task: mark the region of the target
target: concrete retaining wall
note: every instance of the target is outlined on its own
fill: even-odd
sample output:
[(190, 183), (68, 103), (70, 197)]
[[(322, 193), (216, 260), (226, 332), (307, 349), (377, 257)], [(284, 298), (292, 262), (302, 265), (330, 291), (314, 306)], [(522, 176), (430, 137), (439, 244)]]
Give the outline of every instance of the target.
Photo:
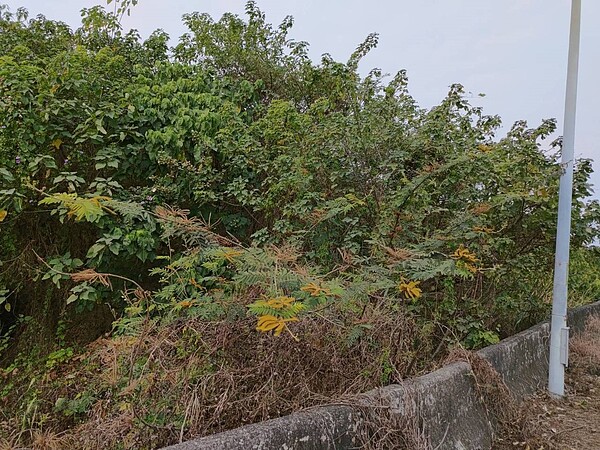
[[(470, 365), (464, 362), (457, 362), (420, 377), (366, 393), (363, 401), (371, 400), (374, 404), (387, 404), (396, 415), (413, 415), (417, 410), (421, 426), (432, 447), (438, 450), (479, 450), (490, 449), (494, 433), (494, 425), (477, 392)], [(362, 423), (361, 415), (358, 410), (346, 405), (332, 405), (306, 410), (283, 417), (186, 442), (165, 448), (165, 450), (292, 450), (348, 449), (361, 448), (357, 433)], [(549, 323), (542, 323), (477, 353), (494, 367), (517, 398), (533, 393), (547, 382)], [(600, 314), (600, 302), (573, 310), (569, 314), (569, 324), (574, 334), (582, 330), (586, 320), (591, 314)]]

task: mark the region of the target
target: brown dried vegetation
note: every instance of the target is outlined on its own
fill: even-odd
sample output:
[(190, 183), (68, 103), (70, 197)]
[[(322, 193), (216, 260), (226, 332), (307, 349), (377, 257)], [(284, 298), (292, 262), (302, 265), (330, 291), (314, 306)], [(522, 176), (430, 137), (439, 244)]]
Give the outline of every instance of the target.
[[(199, 319), (177, 320), (166, 326), (148, 322), (137, 336), (123, 336), (100, 339), (89, 345), (86, 351), (69, 362), (40, 374), (42, 381), (35, 386), (38, 391), (37, 415), (45, 415), (45, 431), (32, 430), (19, 436), (19, 443), (30, 445), (39, 444), (38, 448), (52, 448), (53, 436), (60, 435), (60, 448), (86, 449), (109, 448), (153, 448), (279, 416), (301, 409), (341, 399), (405, 377), (413, 354), (409, 344), (419, 332), (409, 320), (384, 314), (373, 308), (368, 312), (374, 325), (367, 337), (357, 339), (352, 345), (339, 345), (346, 340), (348, 331), (341, 321), (335, 326), (328, 322), (307, 318), (297, 324), (294, 331), (300, 338), (299, 343), (286, 335), (276, 338), (256, 332), (253, 319), (209, 323)], [(4, 375), (17, 386), (6, 401), (17, 404), (31, 394), (18, 372)], [(9, 430), (18, 428), (19, 418), (4, 416), (2, 434), (8, 442)]]
[(571, 357), (570, 366), (566, 374), (566, 396), (560, 400), (551, 398), (546, 392), (541, 392), (525, 400), (521, 406), (517, 419), (513, 421), (512, 428), (506, 429), (499, 436), (494, 448), (498, 450), (518, 449), (537, 450), (594, 450), (600, 448), (600, 374), (600, 317), (594, 316), (587, 321), (585, 333), (572, 338), (570, 344)]

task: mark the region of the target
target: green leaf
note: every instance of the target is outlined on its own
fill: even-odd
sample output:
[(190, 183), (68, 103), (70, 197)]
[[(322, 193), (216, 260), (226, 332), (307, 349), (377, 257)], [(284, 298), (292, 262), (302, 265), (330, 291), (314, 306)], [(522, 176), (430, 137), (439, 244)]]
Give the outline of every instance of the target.
[(6, 169), (2, 167), (0, 167), (0, 176), (1, 174), (3, 178), (8, 181), (13, 181), (14, 179), (13, 175)]
[(86, 255), (87, 260), (88, 259), (93, 259), (97, 257), (104, 249), (106, 246), (103, 244), (96, 243), (90, 247)]

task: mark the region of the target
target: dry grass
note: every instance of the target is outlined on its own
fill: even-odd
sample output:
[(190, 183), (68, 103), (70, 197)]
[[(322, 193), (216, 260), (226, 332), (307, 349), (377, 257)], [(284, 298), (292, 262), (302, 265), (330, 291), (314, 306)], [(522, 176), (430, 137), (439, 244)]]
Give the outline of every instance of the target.
[(447, 356), (446, 363), (457, 361), (465, 361), (470, 364), (478, 393), (488, 415), (488, 420), (496, 425), (497, 434), (505, 436), (514, 436), (520, 434), (522, 421), (521, 414), (518, 404), (512, 393), (506, 385), (502, 377), (493, 367), (489, 362), (474, 352), (468, 351), (462, 348), (456, 348)]
[(358, 434), (362, 450), (432, 450), (431, 443), (420, 425), (421, 419), (418, 408), (419, 400), (411, 387), (404, 387), (401, 410), (390, 403), (389, 399), (368, 397), (362, 396), (348, 403), (360, 412), (363, 419)]
[(590, 366), (600, 366), (600, 316), (593, 316), (586, 322), (586, 331), (584, 334), (574, 337), (570, 342), (570, 352), (576, 357), (577, 365)]
[(13, 437), (7, 438), (0, 438), (0, 450), (15, 450), (23, 448), (17, 443), (20, 441), (20, 437), (14, 436)]
[[(213, 322), (196, 319), (177, 320), (166, 326), (148, 322), (136, 338), (125, 336), (101, 339), (91, 344), (85, 353), (65, 365), (51, 371), (34, 387), (40, 400), (38, 414), (47, 414), (47, 425), (60, 432), (60, 448), (71, 449), (123, 448), (128, 449), (154, 448), (280, 416), (305, 408), (339, 400), (403, 378), (413, 356), (412, 341), (419, 332), (411, 320), (377, 311), (374, 306), (368, 312), (373, 328), (353, 345), (344, 345), (349, 329), (331, 313), (328, 322), (317, 316), (311, 316), (294, 325), (294, 333), (300, 337), (299, 343), (288, 336), (275, 337), (256, 332), (253, 319)], [(378, 414), (377, 422), (370, 413), (370, 448), (397, 448), (387, 446), (393, 436), (397, 443), (400, 436), (410, 448), (425, 448), (412, 445), (421, 438), (416, 423), (394, 414)], [(53, 448), (52, 434), (39, 432), (33, 436), (23, 436), (21, 442), (31, 445), (36, 441), (41, 448)], [(81, 402), (87, 395), (93, 397), (89, 404), (77, 411), (77, 403), (68, 407), (77, 412), (57, 411), (55, 404), (62, 399)], [(16, 390), (12, 401), (24, 403), (30, 390)]]
[(587, 320), (585, 332), (572, 338), (570, 342), (571, 365), (566, 374), (566, 396), (559, 400), (552, 398), (545, 392), (541, 392), (525, 400), (520, 408), (518, 421), (511, 431), (500, 435), (494, 448), (498, 450), (518, 449), (543, 450), (594, 450), (600, 448), (600, 378), (600, 317), (593, 316)]
[[(68, 446), (69, 446), (68, 439), (65, 438), (64, 433), (58, 433), (48, 430), (35, 429), (33, 430), (24, 430), (18, 433), (14, 432), (9, 436), (0, 439), (0, 450), (61, 450)], [(29, 442), (27, 448), (23, 447), (23, 442), (25, 441)]]
[(57, 434), (50, 431), (34, 430), (31, 434), (32, 446), (33, 450), (59, 450), (64, 448), (66, 442), (64, 438)]

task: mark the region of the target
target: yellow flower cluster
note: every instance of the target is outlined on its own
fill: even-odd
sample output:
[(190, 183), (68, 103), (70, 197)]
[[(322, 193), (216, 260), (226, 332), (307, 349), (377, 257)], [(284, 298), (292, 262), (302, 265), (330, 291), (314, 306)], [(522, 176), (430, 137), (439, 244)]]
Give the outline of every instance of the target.
[(475, 254), (470, 251), (461, 244), (457, 250), (453, 254), (449, 255), (454, 259), (457, 260), (457, 265), (463, 267), (472, 273), (477, 273), (478, 269), (475, 264), (479, 261)]
[(475, 254), (471, 252), (461, 244), (459, 247), (451, 256), (453, 259), (462, 260), (469, 263), (475, 263), (479, 261)]
[(418, 281), (409, 281), (403, 278), (402, 277), (400, 282), (397, 286), (397, 289), (407, 298), (414, 299), (419, 298), (422, 294), (422, 290), (417, 286), (421, 283)]

